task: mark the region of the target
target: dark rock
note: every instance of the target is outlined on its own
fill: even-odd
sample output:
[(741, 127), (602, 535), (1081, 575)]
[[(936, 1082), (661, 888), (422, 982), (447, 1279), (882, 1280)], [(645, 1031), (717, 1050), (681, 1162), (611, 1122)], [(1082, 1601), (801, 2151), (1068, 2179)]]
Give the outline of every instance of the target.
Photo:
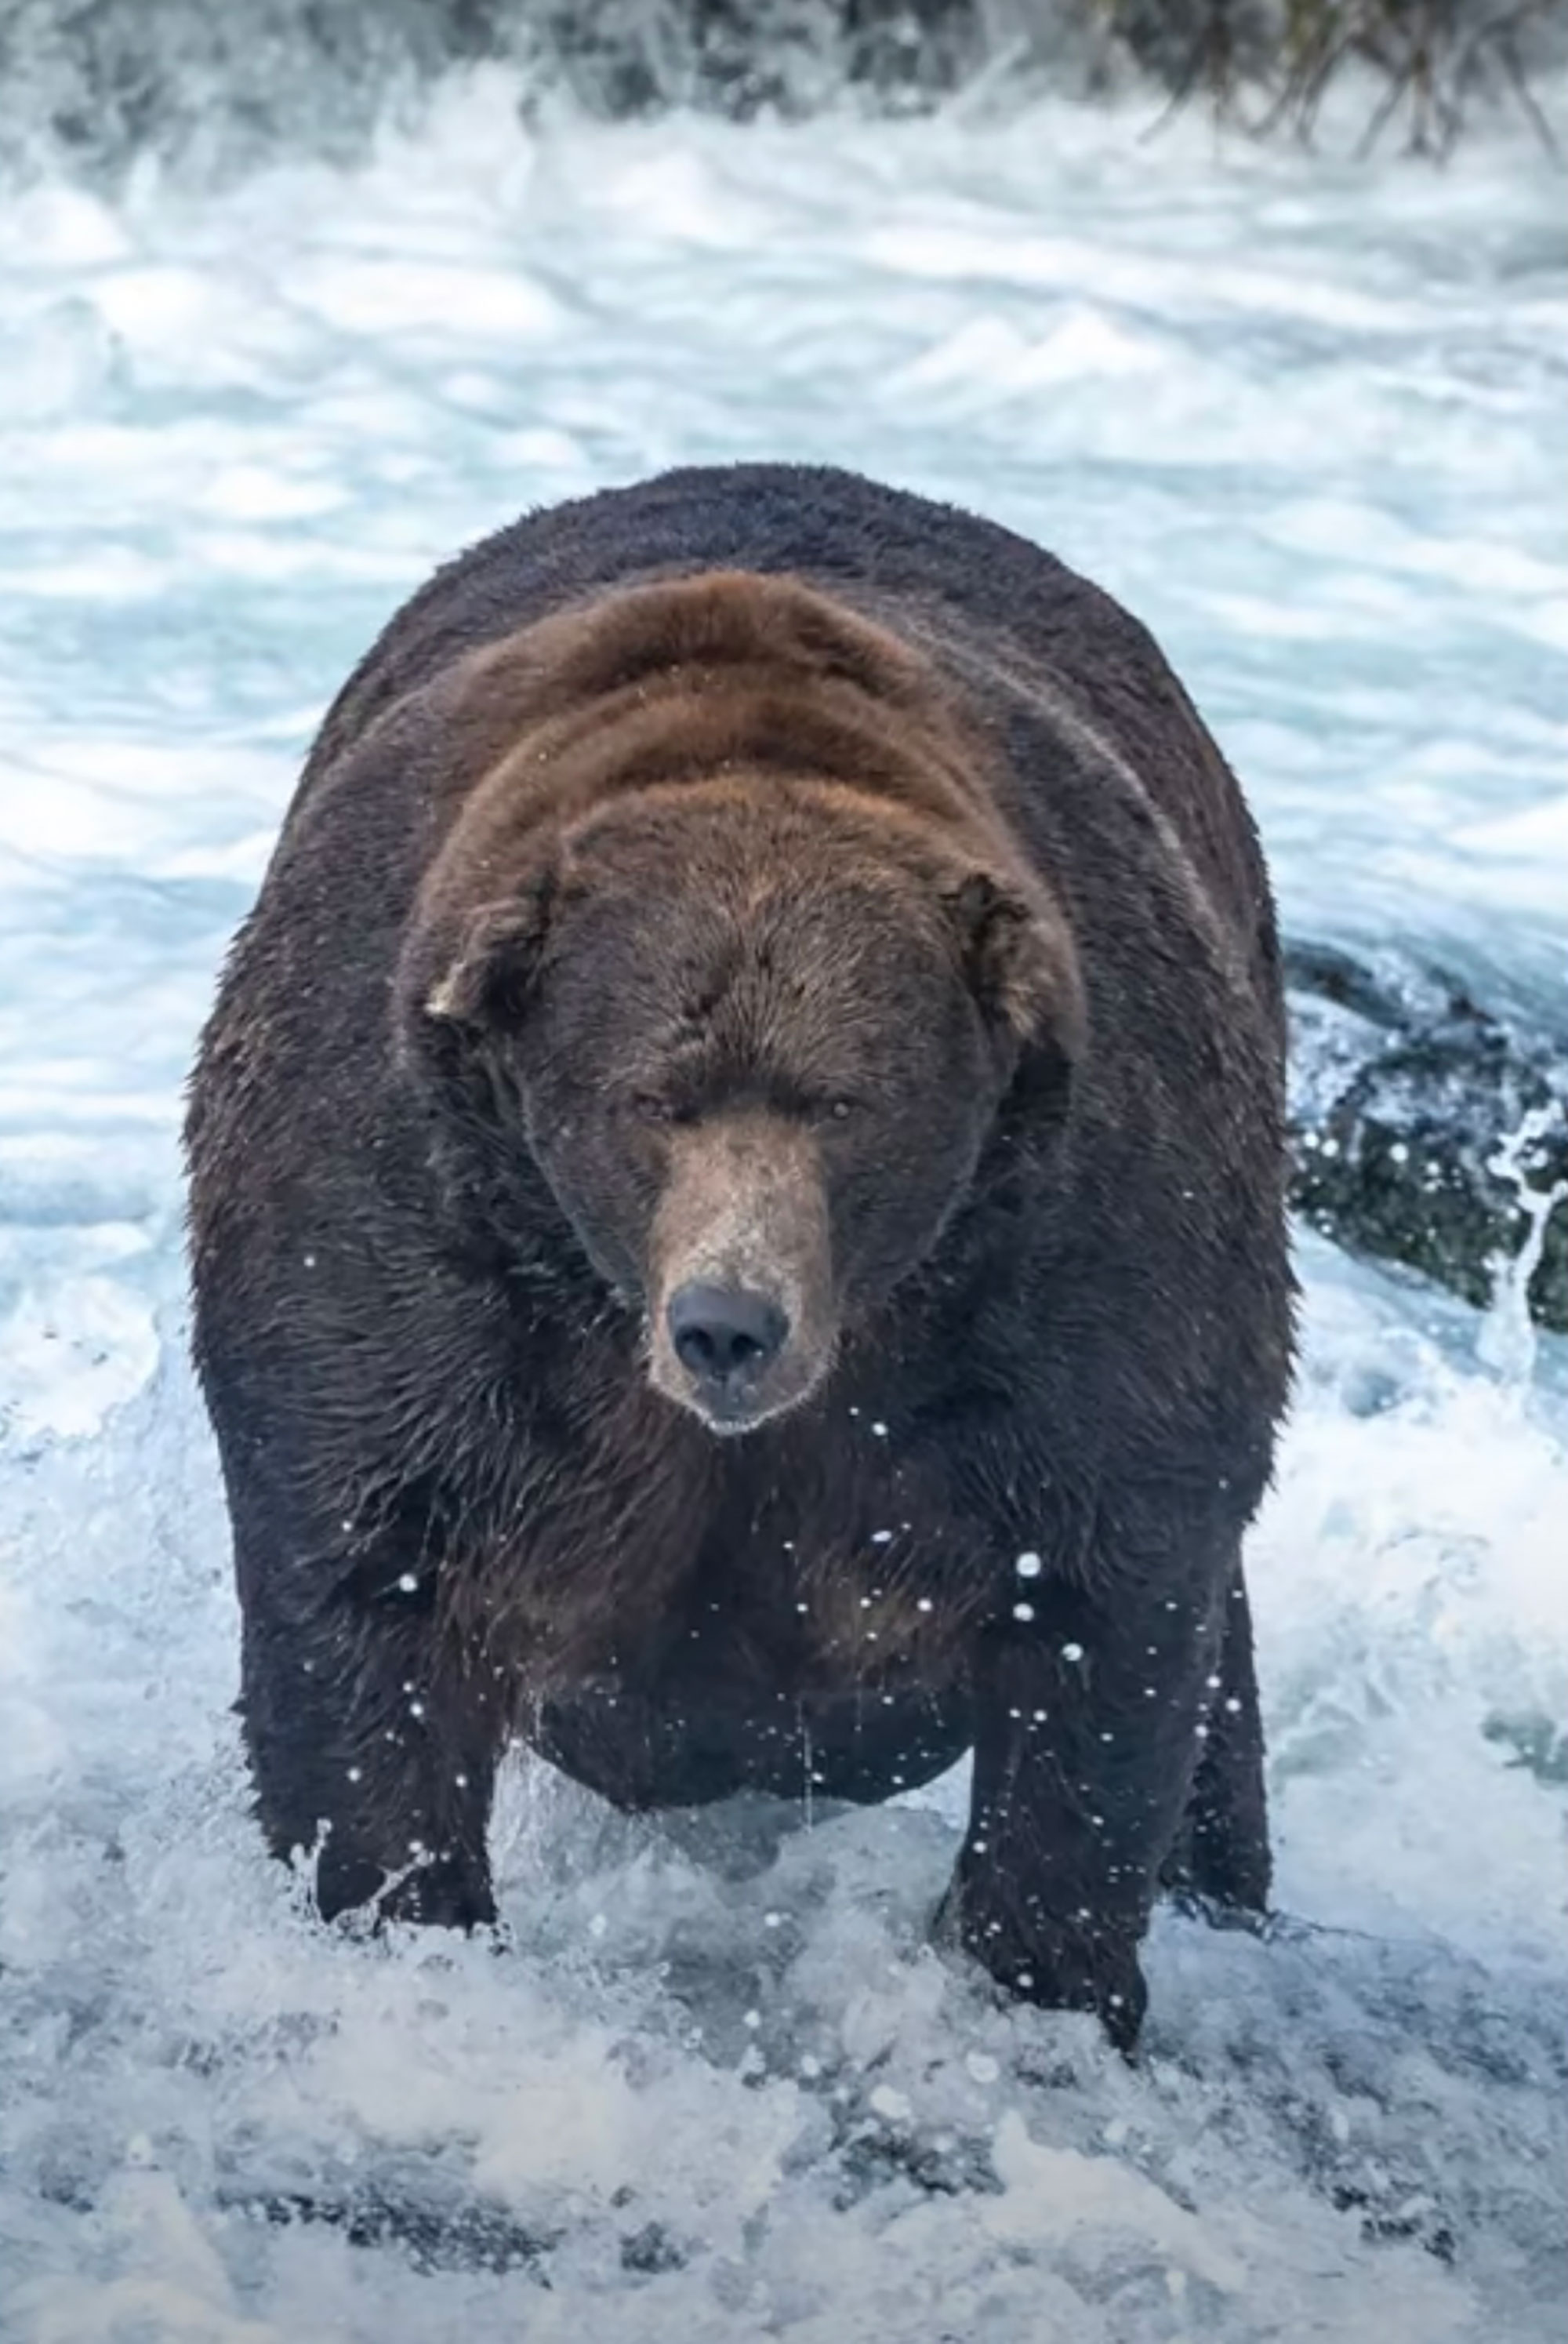
[(1543, 1783), (1554, 1786), (1568, 1785), (1568, 1731), (1555, 1720), (1538, 1713), (1523, 1712), (1514, 1713), (1494, 1713), (1487, 1718), (1482, 1728), (1484, 1738), (1508, 1752), (1507, 1764), (1525, 1769)]
[(620, 2264), (626, 2271), (643, 2276), (658, 2276), (685, 2268), (688, 2258), (687, 2252), (658, 2221), (651, 2221), (620, 2241)]
[[(1290, 1104), (1294, 1164), (1292, 1203), (1312, 1225), (1353, 1253), (1408, 1265), (1482, 1307), (1491, 1301), (1500, 1266), (1516, 1258), (1532, 1230), (1531, 1198), (1544, 1199), (1560, 1182), (1568, 1199), (1568, 1041), (1531, 1031), (1477, 1003), (1461, 984), (1419, 966), (1382, 968), (1334, 946), (1296, 942), (1285, 950), (1292, 1042)], [(1531, 1316), (1547, 1328), (1568, 1330), (1568, 1210), (1561, 1204), (1546, 1219), (1543, 1246), (1528, 1287)]]
[(275, 2227), (325, 2227), (339, 2231), (353, 2247), (367, 2248), (400, 2248), (421, 2275), (443, 2271), (504, 2273), (520, 2268), (548, 2287), (544, 2265), (558, 2234), (530, 2228), (497, 2201), (463, 2197), (447, 2176), (438, 2184), (407, 2198), (378, 2188), (271, 2189), (253, 2195), (225, 2192), (225, 2202)]

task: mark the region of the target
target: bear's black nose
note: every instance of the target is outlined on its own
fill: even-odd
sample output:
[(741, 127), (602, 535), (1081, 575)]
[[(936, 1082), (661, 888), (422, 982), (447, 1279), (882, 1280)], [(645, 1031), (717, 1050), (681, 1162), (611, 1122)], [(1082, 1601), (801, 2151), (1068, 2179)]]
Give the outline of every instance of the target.
[(746, 1288), (692, 1283), (678, 1288), (668, 1304), (667, 1317), (671, 1343), (681, 1363), (699, 1384), (723, 1390), (763, 1369), (780, 1351), (790, 1329), (784, 1311), (767, 1296)]

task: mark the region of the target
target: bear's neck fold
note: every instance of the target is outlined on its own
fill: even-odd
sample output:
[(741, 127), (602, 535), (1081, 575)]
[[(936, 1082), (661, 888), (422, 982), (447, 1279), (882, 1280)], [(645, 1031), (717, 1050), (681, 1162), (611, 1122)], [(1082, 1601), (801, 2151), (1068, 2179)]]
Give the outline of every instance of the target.
[(981, 742), (926, 656), (892, 632), (795, 578), (715, 571), (622, 589), (490, 646), (469, 662), (466, 729), (480, 757), (465, 759), (470, 786), (459, 819), (471, 851), (491, 832), (497, 854), (509, 856), (532, 830), (560, 830), (630, 793), (717, 782), (741, 773), (839, 786), (960, 835), (997, 832)]

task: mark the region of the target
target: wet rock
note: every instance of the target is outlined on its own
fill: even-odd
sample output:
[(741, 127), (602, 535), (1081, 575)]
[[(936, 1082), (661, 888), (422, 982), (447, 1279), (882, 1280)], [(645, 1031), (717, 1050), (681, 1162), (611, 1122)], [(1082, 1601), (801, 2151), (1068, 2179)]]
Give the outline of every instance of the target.
[(671, 2238), (662, 2224), (651, 2220), (637, 2231), (622, 2238), (619, 2252), (621, 2266), (626, 2271), (643, 2276), (658, 2276), (685, 2268), (689, 2258), (685, 2249)]
[[(1334, 946), (1296, 941), (1285, 952), (1292, 1036), (1290, 1096), (1293, 1207), (1318, 1229), (1355, 1254), (1403, 1264), (1432, 1277), (1480, 1307), (1493, 1299), (1500, 1269), (1518, 1262), (1540, 1219), (1539, 1257), (1528, 1277), (1529, 1312), (1540, 1325), (1568, 1331), (1568, 1039), (1532, 1031), (1478, 1003), (1462, 985), (1428, 968), (1379, 965)], [(1553, 1208), (1546, 1202), (1560, 1183), (1563, 1196)]]
[(427, 2173), (409, 2175), (414, 2186), (406, 2192), (396, 2185), (401, 2177), (389, 2177), (392, 2186), (356, 2185), (276, 2188), (251, 2193), (226, 2188), (221, 2202), (276, 2228), (327, 2228), (340, 2232), (351, 2246), (361, 2248), (400, 2248), (414, 2269), (424, 2275), (446, 2271), (503, 2273), (522, 2269), (548, 2288), (547, 2259), (560, 2233), (529, 2227), (497, 2200), (466, 2195), (460, 2177), (438, 2172), (432, 2164)]

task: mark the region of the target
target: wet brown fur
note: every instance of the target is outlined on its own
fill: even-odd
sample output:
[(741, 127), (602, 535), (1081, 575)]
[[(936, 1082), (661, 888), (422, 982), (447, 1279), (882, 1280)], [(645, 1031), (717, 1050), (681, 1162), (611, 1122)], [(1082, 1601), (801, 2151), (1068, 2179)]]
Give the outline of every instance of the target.
[[(1142, 2006), (1136, 1950), (1159, 1876), (1255, 1908), (1267, 1885), (1257, 1703), (1238, 1543), (1266, 1480), (1291, 1352), (1279, 1137), (1282, 1029), (1271, 907), (1257, 845), (1230, 773), (1153, 644), (1117, 607), (1021, 540), (844, 475), (767, 467), (685, 474), (520, 523), (442, 573), (401, 612), (329, 712), (204, 1040), (188, 1118), (197, 1353), (230, 1491), (245, 1638), (244, 1710), (264, 1823), (278, 1852), (318, 1842), (320, 1900), (470, 1922), (491, 1911), (483, 1834), (497, 1755), (515, 1732), (628, 1807), (715, 1796), (742, 1784), (875, 1798), (976, 1748), (974, 1814), (950, 1899), (950, 1923), (1000, 1978), (1045, 2002), (1091, 2005), (1130, 2043)], [(774, 1180), (764, 1251), (796, 1264), (807, 1384), (745, 1438), (722, 1441), (678, 1401), (654, 1313), (748, 1163)], [(818, 1121), (839, 1085), (861, 1094), (860, 1121)]]

